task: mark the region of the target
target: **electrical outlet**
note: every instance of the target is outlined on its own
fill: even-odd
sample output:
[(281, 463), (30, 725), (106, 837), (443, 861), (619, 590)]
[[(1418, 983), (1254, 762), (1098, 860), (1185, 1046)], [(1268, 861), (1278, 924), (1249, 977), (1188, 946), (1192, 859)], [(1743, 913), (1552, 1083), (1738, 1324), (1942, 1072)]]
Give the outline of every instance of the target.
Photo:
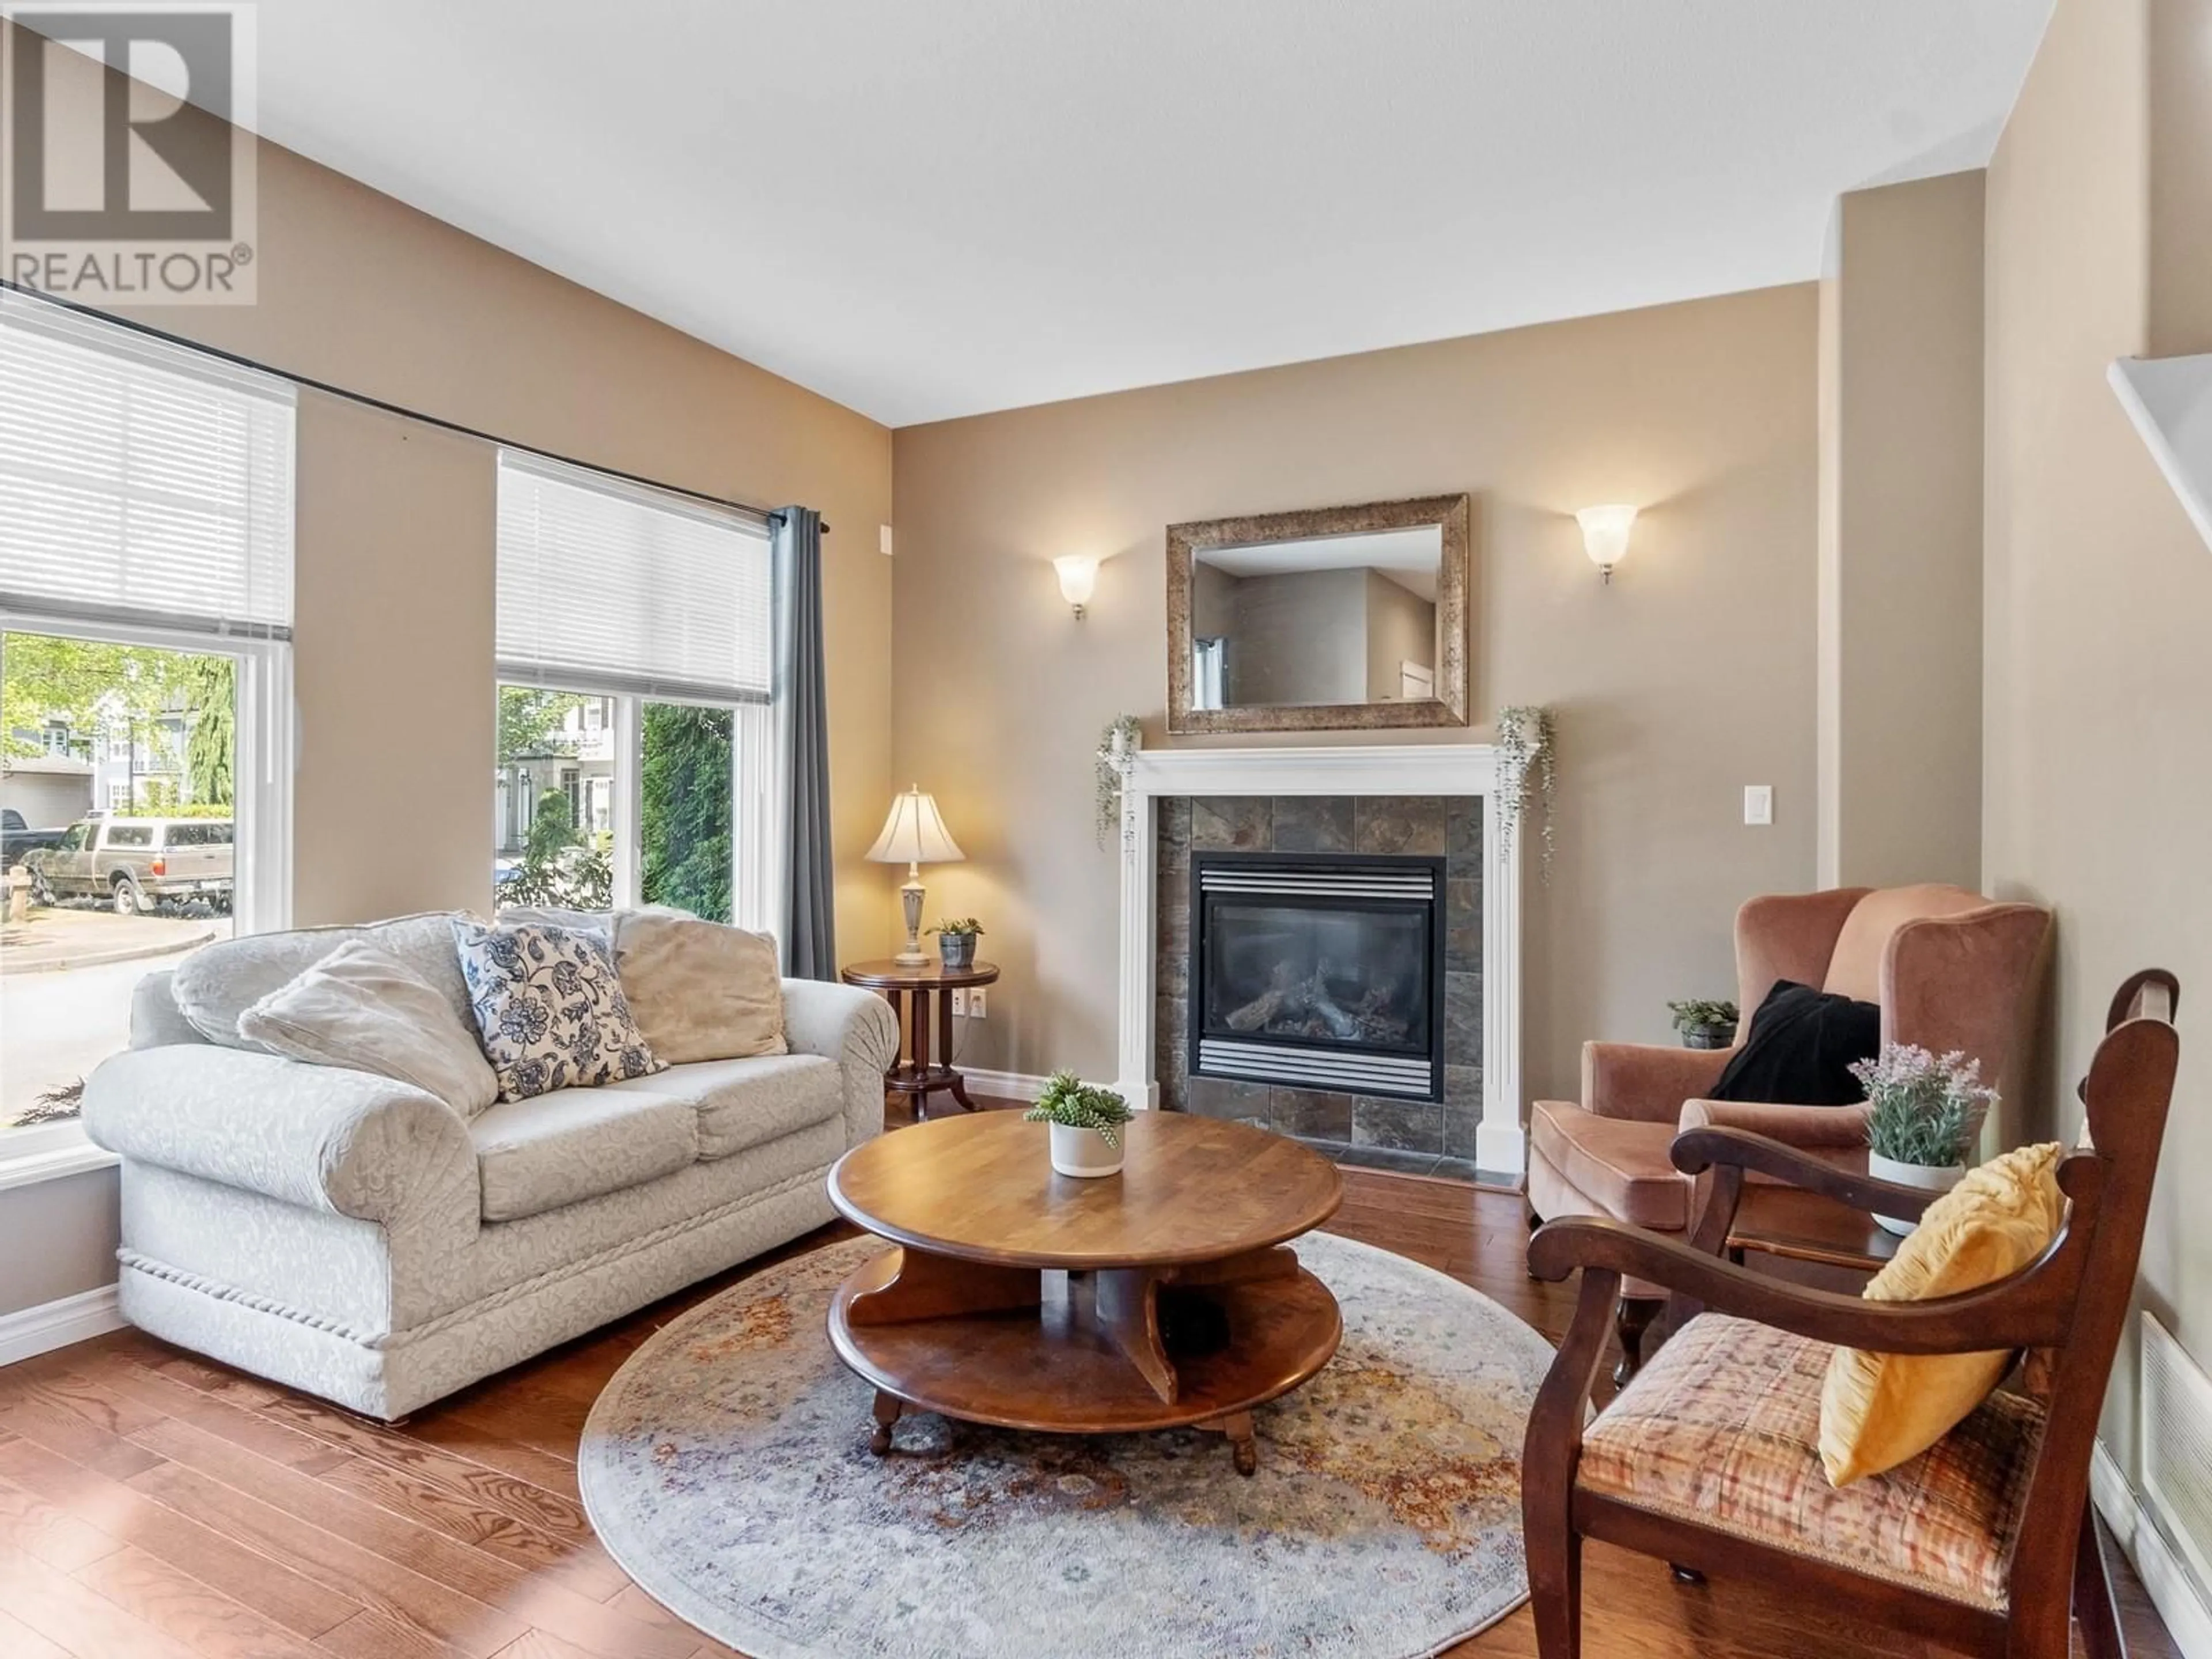
[(969, 1012), (969, 993), (966, 989), (956, 988), (951, 992), (951, 1011), (955, 1018), (965, 1018)]
[(983, 988), (978, 987), (969, 990), (967, 994), (969, 1017), (981, 1021), (988, 1018), (986, 992)]

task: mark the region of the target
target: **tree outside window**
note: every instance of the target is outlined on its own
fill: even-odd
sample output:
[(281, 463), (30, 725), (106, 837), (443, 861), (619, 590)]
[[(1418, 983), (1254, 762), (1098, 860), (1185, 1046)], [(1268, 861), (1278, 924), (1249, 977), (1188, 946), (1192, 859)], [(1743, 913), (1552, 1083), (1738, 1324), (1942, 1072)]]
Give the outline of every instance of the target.
[(673, 906), (719, 922), (731, 921), (733, 865), (732, 713), (727, 708), (647, 702), (643, 708), (641, 774), (641, 893), (645, 902)]

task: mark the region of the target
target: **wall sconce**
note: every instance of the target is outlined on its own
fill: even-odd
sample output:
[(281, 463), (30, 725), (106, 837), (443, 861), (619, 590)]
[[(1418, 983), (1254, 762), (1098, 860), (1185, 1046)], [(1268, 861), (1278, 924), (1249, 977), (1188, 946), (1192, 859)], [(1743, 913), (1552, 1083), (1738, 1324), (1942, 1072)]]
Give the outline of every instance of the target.
[(1609, 585), (1613, 568), (1628, 552), (1632, 529), (1639, 510), (1635, 505), (1618, 504), (1584, 507), (1575, 514), (1582, 530), (1588, 557), (1601, 568), (1604, 581)]
[(1092, 556), (1071, 555), (1054, 558), (1054, 562), (1063, 599), (1072, 606), (1076, 619), (1082, 620), (1085, 615), (1087, 605), (1094, 593), (1099, 560)]

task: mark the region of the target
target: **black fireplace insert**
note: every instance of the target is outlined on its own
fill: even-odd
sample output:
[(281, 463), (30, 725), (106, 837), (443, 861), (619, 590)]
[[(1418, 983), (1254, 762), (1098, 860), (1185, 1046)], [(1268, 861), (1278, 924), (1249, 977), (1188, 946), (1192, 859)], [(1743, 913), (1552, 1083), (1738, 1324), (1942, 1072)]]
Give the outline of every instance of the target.
[(1191, 1073), (1340, 1092), (1429, 1101), (1442, 1099), (1445, 940), (1442, 914), (1446, 860), (1419, 856), (1206, 852), (1193, 856), (1189, 1066)]

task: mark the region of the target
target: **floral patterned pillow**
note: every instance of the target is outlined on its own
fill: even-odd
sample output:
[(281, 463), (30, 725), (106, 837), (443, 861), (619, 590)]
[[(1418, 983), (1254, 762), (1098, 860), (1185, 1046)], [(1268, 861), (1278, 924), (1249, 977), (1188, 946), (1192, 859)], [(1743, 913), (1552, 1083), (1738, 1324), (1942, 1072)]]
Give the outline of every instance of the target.
[(568, 1087), (597, 1085), (666, 1069), (649, 1048), (629, 1011), (606, 937), (598, 932), (542, 925), (489, 926), (456, 917), (452, 924), (463, 975), (484, 1051), (498, 1079), (500, 1100), (520, 1100)]

